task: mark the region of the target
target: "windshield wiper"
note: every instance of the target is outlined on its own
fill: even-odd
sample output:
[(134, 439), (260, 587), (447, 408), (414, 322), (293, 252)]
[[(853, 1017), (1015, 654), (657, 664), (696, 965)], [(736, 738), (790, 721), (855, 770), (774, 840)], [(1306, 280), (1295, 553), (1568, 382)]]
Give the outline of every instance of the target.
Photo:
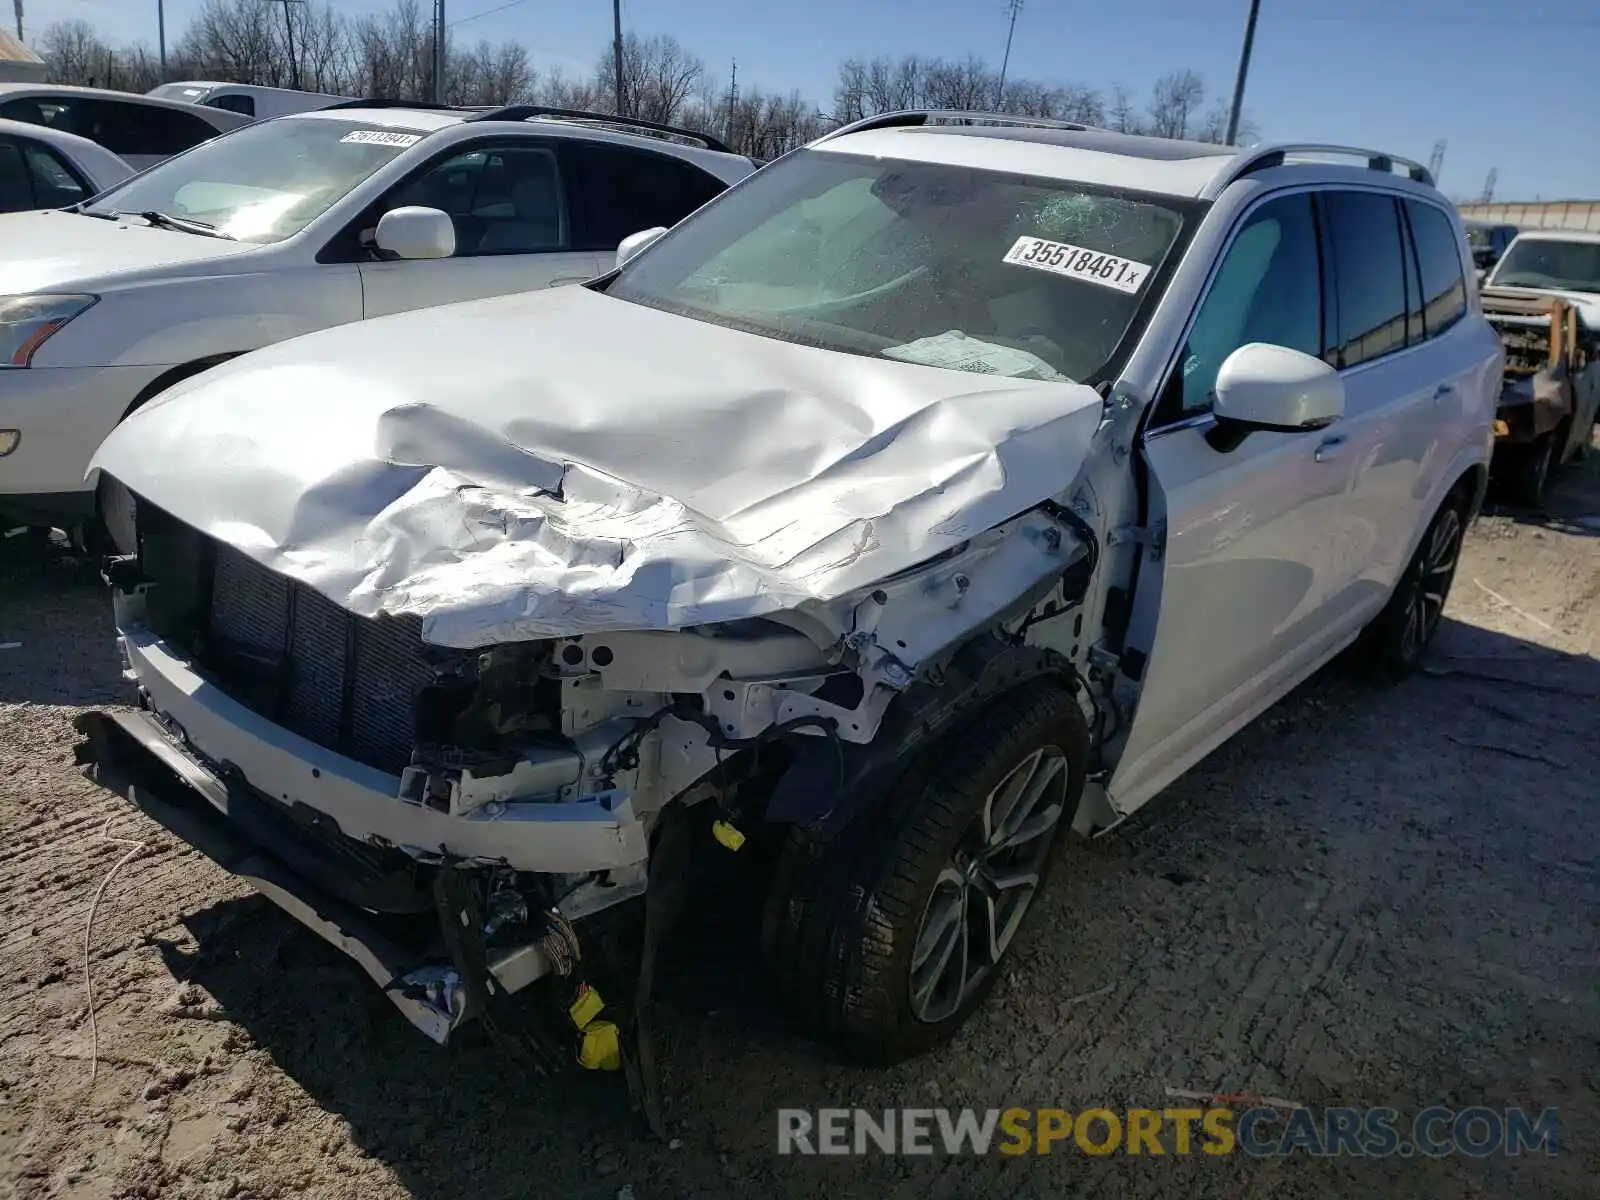
[[(237, 240), (231, 235), (206, 222), (174, 216), (152, 210), (134, 214), (144, 219), (152, 226), (229, 240)], [(114, 213), (113, 216), (124, 216), (130, 214)]]

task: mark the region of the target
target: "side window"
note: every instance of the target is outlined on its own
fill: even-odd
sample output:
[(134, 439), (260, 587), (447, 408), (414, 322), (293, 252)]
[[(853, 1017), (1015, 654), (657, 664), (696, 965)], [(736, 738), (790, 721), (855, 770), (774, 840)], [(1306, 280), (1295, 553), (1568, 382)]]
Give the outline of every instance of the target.
[(658, 226), (670, 227), (725, 189), (725, 184), (693, 165), (671, 155), (594, 143), (578, 143), (571, 152), (579, 176), (584, 222), (579, 249), (613, 251), (622, 239), (641, 230)]
[(1406, 274), (1394, 199), (1377, 193), (1332, 191), (1323, 194), (1336, 288), (1338, 331), (1332, 343), (1336, 350), (1335, 365), (1345, 369), (1404, 347), (1406, 336)]
[(554, 152), (543, 146), (484, 147), (449, 157), (396, 189), (382, 205), (384, 211), (410, 204), (436, 208), (450, 215), (457, 231), (457, 258), (483, 255), (558, 251), (570, 247), (567, 213), (560, 174)]
[(28, 210), (36, 207), (30, 182), (22, 154), (14, 143), (0, 141), (0, 212), (16, 212)]
[(71, 168), (46, 146), (30, 142), (24, 146), (24, 154), (36, 198), (36, 206), (42, 208), (60, 208), (77, 203), (89, 197), (90, 190)]
[(119, 155), (168, 156), (175, 155), (216, 136), (218, 131), (202, 119), (191, 114), (158, 106), (114, 101), (94, 100), (79, 103), (74, 132), (86, 136)]
[(1246, 218), (1224, 255), (1197, 312), (1180, 360), (1180, 376), (1174, 385), (1180, 396), (1173, 418), (1205, 411), (1211, 406), (1217, 376), (1223, 362), (1237, 348), (1253, 341), (1279, 345), (1316, 356), (1322, 349), (1322, 308), (1316, 219), (1310, 194), (1298, 193), (1265, 202)]
[(84, 136), (77, 125), (78, 105), (68, 98), (40, 97), (25, 97), (0, 104), (0, 117), (54, 128)]
[(255, 102), (251, 96), (242, 94), (226, 94), (204, 101), (207, 106), (252, 117), (256, 115)]
[(1467, 313), (1466, 285), (1460, 260), (1456, 233), (1447, 215), (1432, 205), (1409, 199), (1406, 204), (1420, 268), (1424, 326), (1428, 336), (1436, 336), (1459, 321)]

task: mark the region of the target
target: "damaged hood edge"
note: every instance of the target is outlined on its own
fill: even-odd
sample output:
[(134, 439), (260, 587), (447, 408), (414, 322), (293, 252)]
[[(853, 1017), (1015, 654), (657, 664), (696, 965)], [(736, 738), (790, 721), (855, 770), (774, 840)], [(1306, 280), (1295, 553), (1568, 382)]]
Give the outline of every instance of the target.
[(116, 429), (93, 462), (152, 504), (360, 615), (420, 615), (426, 641), (456, 648), (623, 629), (674, 629), (758, 616), (840, 598), (947, 551), (1071, 487), (1101, 418), (1102, 398), (1088, 386), (970, 374), (783, 343), (571, 288), (424, 310), (312, 334), (234, 360), (168, 392)]

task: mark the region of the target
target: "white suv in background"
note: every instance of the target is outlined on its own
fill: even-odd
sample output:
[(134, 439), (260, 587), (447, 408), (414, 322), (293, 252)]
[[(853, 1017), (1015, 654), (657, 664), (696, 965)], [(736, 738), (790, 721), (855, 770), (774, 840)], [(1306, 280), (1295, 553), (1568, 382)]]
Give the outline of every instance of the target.
[(480, 112), (357, 102), (250, 125), (175, 158), (72, 210), (0, 216), (0, 259), (7, 265), (0, 305), (0, 517), (17, 524), (70, 526), (96, 516), (95, 484), (85, 473), (96, 446), (123, 417), (171, 384), (240, 353), (304, 332), (386, 313), (587, 279), (608, 268), (621, 238), (645, 226), (670, 225), (755, 169), (753, 163), (701, 135), (527, 106)]
[(777, 160), (589, 284), (365, 322), (279, 344), (182, 384), (114, 431), (96, 461), (137, 497), (138, 551), (109, 565), (122, 650), (142, 708), (82, 718), (99, 776), (241, 875), (358, 959), (414, 1022), (438, 1039), (476, 1013), (504, 1032), (506, 993), (532, 986), (556, 1060), (608, 1062), (585, 986), (627, 912), (646, 928), (637, 997), (605, 984), (630, 1062), (656, 944), (698, 848), (778, 847), (767, 872), (766, 949), (781, 995), (810, 1030), (861, 1058), (892, 1061), (947, 1039), (983, 998), (1041, 883), (1060, 833), (1108, 830), (1352, 642), (1382, 677), (1410, 671), (1437, 629), (1462, 539), (1486, 485), (1503, 350), (1479, 308), (1461, 223), (1422, 167), (1373, 152), (1291, 144), (1236, 150), (1018, 118), (917, 112), (870, 118)]

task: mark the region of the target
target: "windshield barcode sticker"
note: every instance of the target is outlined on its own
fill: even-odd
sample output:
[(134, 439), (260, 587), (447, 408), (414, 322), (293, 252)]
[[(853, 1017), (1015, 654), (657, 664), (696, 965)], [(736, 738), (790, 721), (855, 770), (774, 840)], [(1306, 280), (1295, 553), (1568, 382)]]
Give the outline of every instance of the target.
[(1018, 239), (1003, 258), (1003, 262), (1043, 270), (1111, 288), (1130, 294), (1137, 293), (1152, 269), (1150, 265), (1081, 247), (1032, 236), (1023, 236)]
[(392, 146), (404, 148), (416, 144), (422, 137), (418, 134), (377, 130), (355, 130), (343, 136), (340, 141), (346, 143), (356, 143)]

